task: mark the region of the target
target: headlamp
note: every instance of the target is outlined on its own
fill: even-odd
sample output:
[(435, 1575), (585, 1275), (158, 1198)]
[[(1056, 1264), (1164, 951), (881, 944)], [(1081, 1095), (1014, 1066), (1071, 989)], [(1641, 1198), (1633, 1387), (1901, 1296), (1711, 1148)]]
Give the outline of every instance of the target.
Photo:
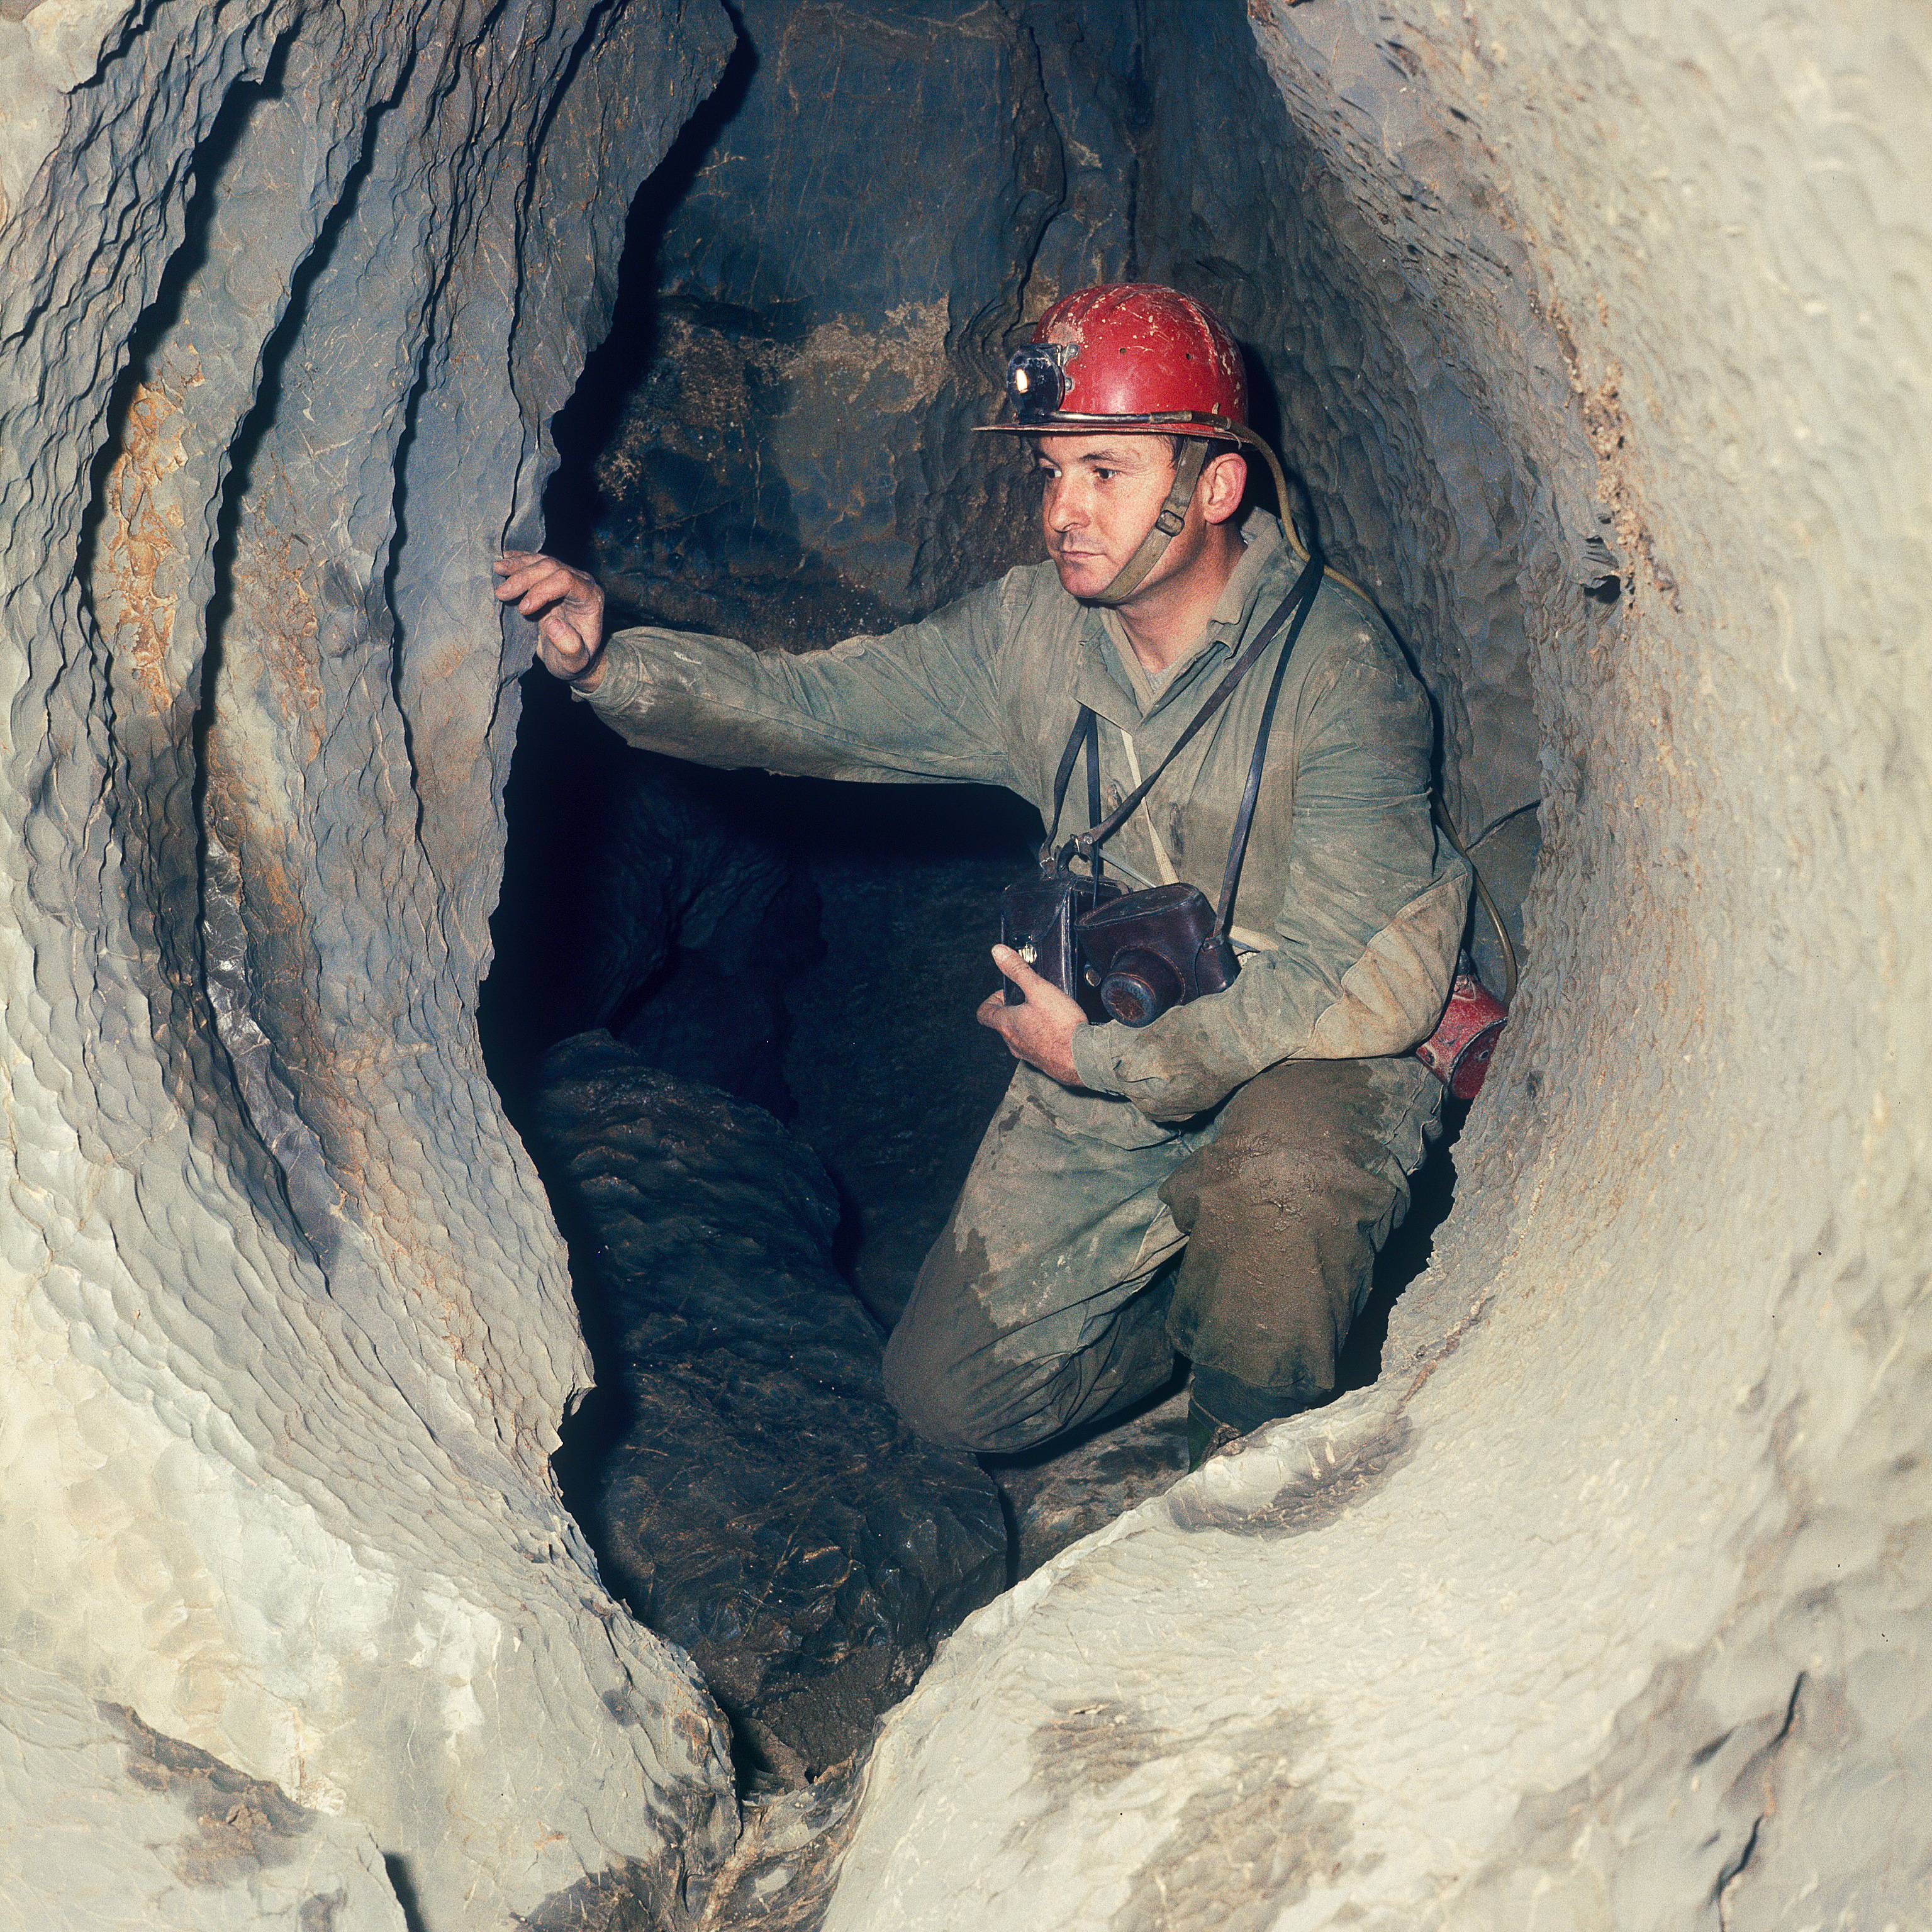
[(1066, 392), (1066, 364), (1073, 352), (1073, 344), (1049, 342), (1027, 344), (1013, 352), (1008, 362), (1006, 389), (1016, 418), (1023, 422), (1041, 422), (1052, 416), (1060, 407)]

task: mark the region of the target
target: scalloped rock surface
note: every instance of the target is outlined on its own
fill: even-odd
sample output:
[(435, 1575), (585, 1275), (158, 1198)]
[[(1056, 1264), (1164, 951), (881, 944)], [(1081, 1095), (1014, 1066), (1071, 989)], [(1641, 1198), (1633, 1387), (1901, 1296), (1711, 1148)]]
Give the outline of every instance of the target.
[[(618, 32), (599, 7), (47, 3), (1, 19), (0, 524), (8, 532), (0, 634), (4, 1236), (0, 1250), (0, 1630), (10, 1723), (36, 1672), (279, 1797), (258, 1808), (333, 1818), (302, 1856), (369, 1926), (398, 1924), (400, 1894), (426, 1931), (659, 1912), (730, 1843), (736, 1816), (725, 1736), (688, 1662), (610, 1599), (548, 1471), (559, 1418), (588, 1378), (554, 1224), (481, 1067), (472, 1020), (502, 842), (497, 802), (528, 646), (499, 626), (488, 562), (503, 537), (524, 538), (550, 458), (546, 432), (608, 309), (626, 200), (722, 67), (730, 29), (715, 7), (669, 5)], [(172, 1923), (150, 1861), (146, 1786), (96, 1736), (40, 1728), (34, 1746), (100, 1820), (101, 1856)], [(8, 1831), (57, 1828), (10, 1775)], [(224, 1879), (199, 1923), (244, 1922)]]
[[(1264, 1435), (1060, 1558), (965, 1625), (881, 1734), (825, 1924), (830, 1928), (1372, 1928), (1902, 1927), (1924, 1922), (1931, 1894), (1932, 1304), (1927, 1299), (1928, 779), (1927, 445), (1900, 432), (1927, 412), (1932, 82), (1922, 20), (1906, 6), (1794, 15), (1754, 8), (1488, 0), (1464, 9), (1255, 0), (1248, 9), (1344, 272), (1408, 347), (1412, 376), (1452, 371), (1511, 454), (1544, 802), (1525, 994), (1458, 1150), (1458, 1196), (1427, 1274), (1397, 1307), (1376, 1387)], [(1351, 400), (1381, 424), (1391, 489), (1454, 459), (1457, 416), (1382, 408), (1378, 377)]]
[[(948, 1641), (851, 1790), (765, 1808), (735, 1846), (724, 1732), (686, 1659), (625, 1617), (562, 1513), (545, 1466), (584, 1372), (560, 1248), (477, 1059), (472, 1024), (520, 649), (491, 614), (485, 565), (505, 534), (527, 539), (546, 435), (605, 314), (628, 195), (722, 66), (729, 31), (715, 9), (0, 4), (0, 1759), (8, 1830), (45, 1832), (46, 1793), (95, 1806), (103, 1869), (178, 1913), (167, 1847), (125, 1740), (235, 1798), (258, 1853), (317, 1814), (298, 1858), (208, 1890), (201, 1924), (340, 1889), (372, 1927), (822, 1923), (832, 1932), (1922, 1924), (1932, 1895), (1927, 682), (1931, 112), (1922, 20), (1904, 0), (1816, 10), (1664, 0), (1364, 0), (1086, 10), (1027, 2), (906, 9), (1039, 61), (1010, 203), (1100, 232), (1106, 119), (1052, 109), (1071, 51), (1110, 71), (1143, 23), (1157, 84), (1121, 124), (1193, 131), (1136, 206), (1177, 209), (1131, 259), (1248, 302), (1237, 316), (1282, 371), (1288, 437), (1350, 556), (1382, 562), (1483, 820), (1540, 795), (1543, 847), (1527, 913), (1532, 968), (1461, 1149), (1458, 1207), (1399, 1311), (1374, 1388), (1252, 1442), (1040, 1569)], [(1026, 306), (946, 316), (946, 356), (989, 352)]]

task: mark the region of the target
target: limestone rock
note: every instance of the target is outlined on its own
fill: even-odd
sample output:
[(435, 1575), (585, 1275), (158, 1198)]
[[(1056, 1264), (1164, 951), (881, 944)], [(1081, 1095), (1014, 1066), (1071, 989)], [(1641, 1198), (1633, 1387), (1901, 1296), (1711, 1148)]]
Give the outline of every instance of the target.
[[(0, 1643), (164, 1737), (341, 1825), (315, 1838), (317, 1886), (354, 1883), (360, 1923), (380, 1924), (362, 1851), (380, 1845), (426, 1930), (507, 1925), (586, 1886), (657, 1912), (730, 1843), (735, 1815), (724, 1732), (688, 1663), (608, 1597), (547, 1466), (560, 1416), (588, 1375), (553, 1222), (479, 1064), (473, 1018), (501, 844), (498, 801), (528, 637), (499, 620), (488, 565), (505, 533), (526, 536), (551, 456), (547, 430), (608, 310), (627, 197), (720, 68), (730, 28), (713, 6), (670, 4), (626, 24), (595, 6), (60, 4), (0, 22), (7, 131), (0, 148), (0, 526), (7, 532), (0, 666), (9, 724), (0, 749), (4, 1234), (0, 1240)], [(102, 1802), (100, 1858), (152, 1901), (142, 1804), (128, 1792)]]
[[(725, 58), (719, 9), (46, 0), (0, 5), (0, 1627), (10, 1670), (2, 1762), (10, 1847), (73, 1790), (123, 1918), (199, 1924), (302, 1910), (339, 1889), (361, 1923), (394, 1924), (369, 1847), (428, 1929), (753, 1914), (772, 1889), (828, 1928), (1908, 1926), (1923, 1922), (1929, 1784), (1925, 185), (1932, 78), (1911, 6), (1808, 10), (1697, 0), (746, 6), (768, 65), (804, 82), (722, 150), (710, 208), (668, 254), (688, 333), (647, 399), (665, 423), (689, 420), (685, 481), (628, 440), (619, 452), (676, 503), (712, 466), (754, 481), (783, 569), (742, 572), (752, 610), (781, 611), (787, 577), (819, 592), (801, 637), (935, 599), (988, 572), (1025, 516), (1022, 483), (970, 466), (1007, 339), (1052, 294), (1096, 272), (1170, 275), (1222, 302), (1251, 340), (1345, 563), (1369, 572), (1401, 623), (1442, 705), (1450, 788), (1472, 834), (1537, 795), (1543, 841), (1526, 914), (1531, 969), (1462, 1148), (1458, 1204), (1392, 1324), (1382, 1379), (1273, 1432), (1064, 1553), (949, 1639), (887, 1720), (850, 1806), (772, 1814), (773, 1864), (724, 1864), (735, 1816), (724, 1736), (687, 1659), (626, 1618), (562, 1512), (546, 1463), (587, 1362), (533, 1179), (473, 1045), (523, 632), (492, 614), (489, 550), (536, 539), (548, 428), (608, 312), (625, 206)], [(148, 1734), (271, 1829), (237, 1876), (184, 1905), (166, 1860), (202, 1826), (128, 1772), (126, 1738)], [(767, 307), (736, 222), (768, 192), (774, 269), (821, 274), (814, 248), (864, 298)], [(712, 501), (695, 596), (720, 601), (754, 532)], [(941, 211), (958, 248), (896, 252), (880, 202)], [(902, 410), (931, 422), (885, 448), (826, 452), (827, 431)], [(842, 98), (824, 43), (835, 28), (869, 34), (870, 86)], [(670, 582), (662, 526), (645, 532), (640, 583)]]
[(156, 1732), (124, 1708), (89, 1700), (62, 1678), (15, 1659), (0, 1659), (0, 1924), (54, 1932), (404, 1932), (405, 1918), (373, 1838), (359, 1824), (304, 1810), (274, 1785), (248, 1778), (194, 1748)]
[[(1454, 372), (1514, 469), (1522, 606), (1542, 743), (1544, 846), (1527, 910), (1532, 963), (1501, 1052), (1458, 1148), (1458, 1192), (1429, 1272), (1396, 1309), (1377, 1385), (1270, 1432), (1055, 1560), (965, 1625), (881, 1732), (826, 1928), (1454, 1928), (1912, 1925), (1932, 1894), (1932, 1471), (1923, 1444), (1932, 1381), (1927, 1137), (1929, 695), (1909, 640), (1931, 628), (1922, 526), (1928, 448), (1899, 431), (1928, 404), (1923, 196), (1932, 169), (1932, 77), (1911, 9), (1780, 16), (1710, 6), (1256, 4), (1249, 7), (1337, 266), (1404, 348), (1416, 403), (1379, 402), (1404, 376), (1371, 370), (1349, 406), (1382, 411), (1393, 492), (1462, 443), (1431, 371)], [(1294, 274), (1281, 290), (1325, 331), (1321, 289)], [(1310, 359), (1310, 380), (1349, 391), (1349, 370)]]

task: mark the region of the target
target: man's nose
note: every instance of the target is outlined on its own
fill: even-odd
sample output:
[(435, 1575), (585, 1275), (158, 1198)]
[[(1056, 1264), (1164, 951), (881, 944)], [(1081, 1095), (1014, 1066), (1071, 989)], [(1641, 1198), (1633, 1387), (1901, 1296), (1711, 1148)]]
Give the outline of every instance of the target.
[(1046, 521), (1050, 530), (1063, 533), (1082, 526), (1086, 520), (1086, 508), (1081, 492), (1069, 486), (1068, 478), (1061, 478), (1049, 485), (1046, 502)]

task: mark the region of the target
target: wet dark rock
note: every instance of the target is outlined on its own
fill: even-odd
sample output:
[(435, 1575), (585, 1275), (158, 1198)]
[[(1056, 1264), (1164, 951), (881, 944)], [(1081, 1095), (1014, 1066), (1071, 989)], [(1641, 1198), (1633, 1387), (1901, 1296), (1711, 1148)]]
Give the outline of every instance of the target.
[(548, 680), (530, 692), (508, 794), (512, 824), (503, 907), (494, 926), (498, 952), (481, 1018), (498, 1077), (520, 1088), (524, 1067), (554, 1041), (593, 1028), (610, 1030), (660, 1070), (718, 1087), (784, 1117), (792, 1109), (782, 1071), (785, 988), (820, 953), (818, 896), (797, 854), (734, 807), (728, 781), (624, 746), (589, 712)]
[(922, 1257), (940, 1232), (1014, 1066), (1003, 1042), (976, 1022), (976, 1008), (998, 982), (988, 952), (998, 936), (1000, 890), (1031, 866), (1040, 834), (1036, 818), (1007, 794), (977, 788), (893, 788), (882, 811), (877, 788), (812, 788), (819, 812), (811, 866), (824, 910), (824, 959), (790, 987), (785, 1078), (799, 1104), (795, 1126), (838, 1178), (853, 1214), (850, 1277), (867, 1306), (889, 1325), (902, 1310)]
[[(1094, 232), (1066, 219), (1070, 167), (1048, 100), (1038, 37), (1024, 8), (869, 0), (834, 6), (746, 0), (739, 12), (745, 50), (685, 156), (690, 172), (652, 184), (666, 202), (636, 244), (652, 253), (653, 300), (633, 326), (652, 351), (641, 380), (586, 422), (596, 448), (595, 563), (620, 602), (673, 622), (796, 645), (886, 628), (1036, 552), (1025, 466), (969, 434), (996, 388), (1002, 338), (1064, 256), (1082, 280), (1121, 249), (1123, 222), (1110, 210)], [(1088, 140), (1120, 160), (1119, 136), (1093, 116)]]
[(1188, 1472), (1187, 1396), (1184, 1389), (1136, 1418), (1104, 1430), (1071, 1447), (1060, 1445), (1027, 1456), (999, 1459), (992, 1472), (1012, 1513), (1016, 1576), (1028, 1576), (1072, 1544), (1171, 1486)]
[(545, 1058), (533, 1118), (535, 1146), (576, 1250), (580, 1286), (602, 1298), (628, 1411), (621, 1441), (608, 1459), (592, 1513), (608, 1579), (652, 1627), (689, 1651), (760, 1768), (793, 1782), (847, 1759), (868, 1739), (878, 1714), (911, 1686), (940, 1636), (1004, 1582), (1007, 1540), (998, 1496), (970, 1460), (923, 1445), (901, 1428), (882, 1391), (879, 1333), (827, 1258), (838, 1214), (833, 1187), (817, 1158), (764, 1111), (656, 1072), (608, 1034), (568, 1040)]

